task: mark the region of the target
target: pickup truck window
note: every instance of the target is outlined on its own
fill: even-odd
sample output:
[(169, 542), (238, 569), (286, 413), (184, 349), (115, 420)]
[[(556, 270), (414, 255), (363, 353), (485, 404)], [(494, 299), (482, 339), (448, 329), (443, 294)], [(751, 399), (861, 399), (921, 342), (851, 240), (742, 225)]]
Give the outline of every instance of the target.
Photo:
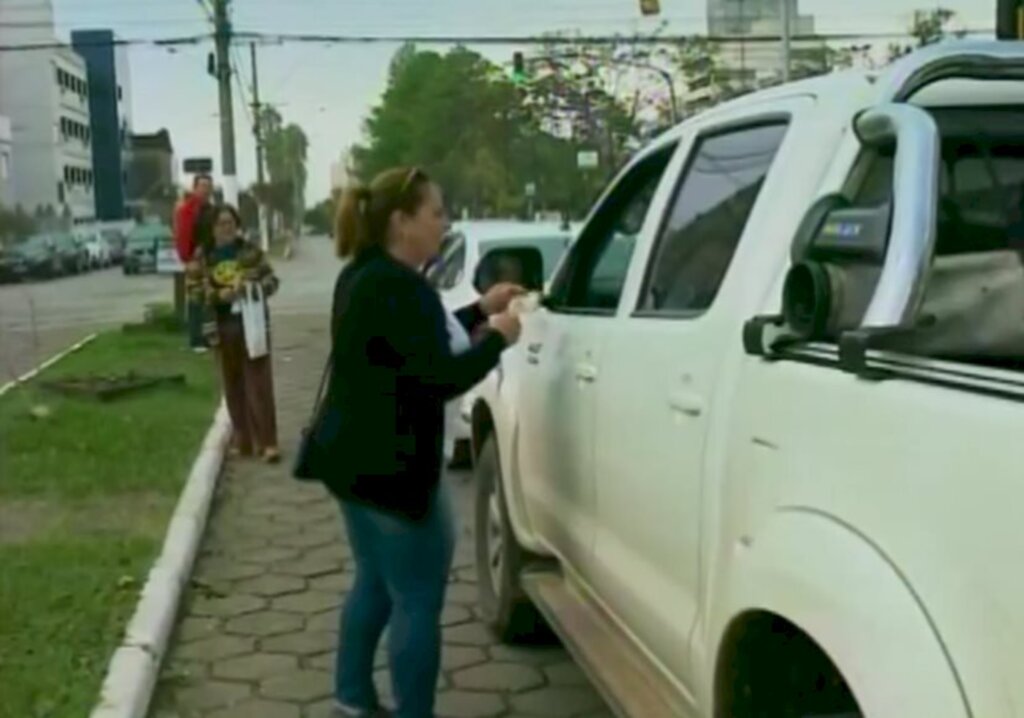
[(638, 310), (646, 314), (672, 314), (702, 312), (711, 306), (724, 279), (766, 176), (786, 133), (787, 124), (779, 122), (743, 128), (708, 136), (699, 140), (681, 180), (648, 269), (647, 279)]
[(578, 311), (601, 314), (612, 314), (617, 309), (625, 283), (637, 236), (644, 226), (657, 188), (676, 148), (674, 144), (662, 148), (640, 161), (618, 182), (583, 231), (570, 256), (554, 282), (548, 304), (553, 311)]

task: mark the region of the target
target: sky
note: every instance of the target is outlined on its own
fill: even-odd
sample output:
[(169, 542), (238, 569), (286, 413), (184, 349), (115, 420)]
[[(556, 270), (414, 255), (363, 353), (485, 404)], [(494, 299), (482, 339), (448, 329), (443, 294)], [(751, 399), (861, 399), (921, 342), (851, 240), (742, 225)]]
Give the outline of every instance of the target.
[[(638, 0), (231, 0), (235, 30), (282, 33), (356, 34), (395, 37), (414, 35), (524, 35), (555, 31), (613, 34), (654, 29), (658, 21), (639, 17)], [(257, 48), (262, 100), (276, 105), (285, 119), (302, 125), (310, 139), (308, 202), (315, 202), (329, 194), (331, 165), (348, 146), (363, 139), (362, 122), (385, 88), (388, 63), (398, 43), (372, 45), (276, 45)], [(174, 50), (139, 45), (130, 48), (132, 119), (136, 133), (169, 129), (177, 157), (213, 156), (216, 170), (221, 169), (216, 81), (206, 73), (206, 60), (211, 44)], [(66, 38), (72, 29), (112, 28), (121, 38), (160, 38), (210, 33), (201, 0), (54, 0), (59, 38)], [(801, 14), (815, 14), (819, 33), (900, 32), (908, 26), (914, 9), (935, 7), (935, 0), (798, 0)], [(705, 0), (662, 0), (662, 19), (669, 22), (669, 33), (705, 33)], [(235, 91), (238, 174), (243, 187), (255, 179), (255, 147), (246, 106), (236, 82)], [(942, 0), (941, 5), (957, 12), (959, 23), (973, 30), (993, 27), (995, 0)], [(235, 59), (248, 96), (251, 74), (248, 47), (238, 47)], [(507, 62), (515, 48), (488, 46), (474, 48), (500, 62)]]

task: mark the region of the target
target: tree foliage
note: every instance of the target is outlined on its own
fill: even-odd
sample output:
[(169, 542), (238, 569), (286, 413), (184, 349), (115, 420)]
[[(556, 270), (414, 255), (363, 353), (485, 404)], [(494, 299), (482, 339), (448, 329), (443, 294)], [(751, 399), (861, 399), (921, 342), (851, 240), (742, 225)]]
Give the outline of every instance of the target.
[(280, 213), (288, 224), (296, 224), (304, 209), (304, 195), (308, 177), (307, 169), (308, 139), (303, 129), (295, 123), (286, 124), (278, 111), (272, 107), (264, 107), (261, 112), (260, 119), (264, 140), (267, 166), (270, 180), (267, 186), (257, 189), (259, 196), (274, 211)]
[[(384, 169), (398, 165), (422, 166), (443, 186), (452, 213), (478, 217), (524, 215), (528, 210), (579, 213), (587, 207), (594, 190), (625, 157), (625, 139), (632, 134), (628, 116), (592, 74), (538, 73), (523, 84), (512, 82), (506, 69), (461, 46), (443, 54), (406, 45), (392, 59), (387, 89), (365, 122), (365, 142), (352, 150), (356, 174), (364, 183)], [(577, 151), (592, 147), (601, 151), (602, 166), (598, 172), (584, 174), (577, 169)], [(527, 197), (526, 186), (536, 185), (535, 198)], [(531, 58), (530, 68), (539, 69), (539, 60)]]

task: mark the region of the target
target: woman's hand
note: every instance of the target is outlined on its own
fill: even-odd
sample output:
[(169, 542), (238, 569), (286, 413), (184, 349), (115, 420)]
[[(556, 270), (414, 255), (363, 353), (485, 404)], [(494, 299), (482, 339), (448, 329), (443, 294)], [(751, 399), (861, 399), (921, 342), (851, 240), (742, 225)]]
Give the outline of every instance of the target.
[(522, 328), (519, 317), (509, 312), (503, 312), (490, 317), (489, 322), (490, 328), (504, 336), (507, 345), (511, 346), (517, 343), (520, 337)]
[(486, 316), (491, 316), (505, 312), (512, 300), (527, 293), (522, 286), (507, 282), (502, 282), (491, 287), (479, 302), (480, 309)]
[(217, 290), (217, 297), (219, 301), (224, 304), (232, 304), (239, 296), (237, 291), (230, 287), (223, 287)]

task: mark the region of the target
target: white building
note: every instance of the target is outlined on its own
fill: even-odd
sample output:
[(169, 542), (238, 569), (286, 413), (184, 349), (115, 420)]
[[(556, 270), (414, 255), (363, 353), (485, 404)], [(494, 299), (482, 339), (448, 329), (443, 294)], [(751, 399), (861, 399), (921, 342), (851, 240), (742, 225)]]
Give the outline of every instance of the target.
[(10, 207), (14, 205), (13, 166), (13, 145), (11, 131), (11, 123), (8, 117), (0, 115), (0, 207)]
[[(782, 44), (783, 24), (782, 2), (788, 3), (790, 35), (797, 38), (791, 43), (790, 70), (792, 79), (824, 71), (826, 45), (823, 39), (815, 37), (815, 20), (813, 16), (800, 14), (797, 0), (708, 0), (708, 32), (714, 39), (716, 64), (724, 73), (732, 90), (752, 90), (779, 82), (783, 76), (784, 53)], [(766, 38), (778, 38), (778, 41), (766, 41)]]
[[(87, 77), (84, 60), (69, 48), (44, 47), (0, 53), (0, 113), (10, 117), (13, 146), (13, 185), (15, 202), (29, 211), (48, 207), (60, 215), (69, 214), (76, 222), (94, 219), (95, 212)], [(0, 45), (55, 45), (52, 0), (0, 0), (0, 15), (8, 22), (0, 23)]]

